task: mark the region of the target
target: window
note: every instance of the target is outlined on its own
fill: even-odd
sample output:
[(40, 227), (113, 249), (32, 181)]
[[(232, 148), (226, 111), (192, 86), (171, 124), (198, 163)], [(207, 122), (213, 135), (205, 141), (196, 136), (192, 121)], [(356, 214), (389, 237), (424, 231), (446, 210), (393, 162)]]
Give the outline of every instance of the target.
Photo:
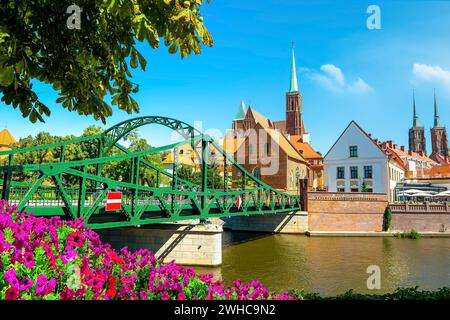
[(249, 155), (252, 155), (253, 153), (253, 145), (251, 144), (250, 143), (248, 148), (249, 152)]
[(358, 177), (358, 167), (354, 166), (350, 167), (350, 178), (353, 179), (357, 179)]
[(265, 145), (265, 152), (267, 156), (269, 153), (269, 145), (267, 142)]
[(337, 192), (345, 192), (345, 188), (343, 187), (338, 187), (337, 190)]
[(290, 188), (293, 189), (294, 189), (294, 173), (291, 169), (290, 174)]
[(359, 189), (357, 188), (351, 188), (350, 191), (353, 192), (359, 192)]
[(344, 179), (345, 177), (345, 168), (343, 167), (337, 167), (337, 179)]
[(372, 179), (373, 175), (373, 171), (372, 166), (364, 166), (364, 178), (368, 179)]
[(350, 146), (349, 149), (350, 157), (358, 157), (358, 147), (356, 146)]
[(255, 167), (253, 171), (253, 175), (258, 179), (261, 180), (261, 171), (259, 167)]

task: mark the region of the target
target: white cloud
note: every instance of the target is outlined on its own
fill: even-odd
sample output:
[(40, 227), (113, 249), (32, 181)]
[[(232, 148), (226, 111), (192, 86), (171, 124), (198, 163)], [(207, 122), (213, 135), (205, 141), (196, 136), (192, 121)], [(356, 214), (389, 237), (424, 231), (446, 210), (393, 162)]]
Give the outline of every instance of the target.
[(413, 78), (413, 82), (417, 83), (420, 82), (433, 82), (431, 83), (442, 85), (450, 89), (450, 71), (446, 70), (441, 67), (436, 65), (431, 65), (414, 63), (412, 71)]
[(332, 64), (325, 64), (320, 67), (320, 71), (312, 71), (310, 77), (324, 87), (332, 91), (340, 93), (362, 94), (366, 94), (372, 92), (373, 88), (361, 78), (359, 76), (354, 82), (348, 82), (345, 78), (344, 74), (340, 68)]

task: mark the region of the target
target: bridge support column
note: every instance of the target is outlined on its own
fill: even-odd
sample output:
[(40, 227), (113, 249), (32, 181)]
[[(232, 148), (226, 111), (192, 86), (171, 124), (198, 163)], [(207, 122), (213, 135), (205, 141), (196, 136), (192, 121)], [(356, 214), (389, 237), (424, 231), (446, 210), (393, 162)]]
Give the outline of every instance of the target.
[(298, 212), (293, 212), (270, 214), (261, 215), (241, 216), (226, 218), (221, 218), (225, 223), (223, 227), (226, 229), (236, 231), (263, 232), (294, 234), (305, 234), (308, 229), (308, 212), (302, 211), (296, 211)]
[(222, 264), (222, 234), (223, 232), (222, 223), (197, 224), (199, 223), (186, 224), (176, 223), (178, 224), (167, 223), (144, 226), (137, 228), (116, 228), (112, 229), (96, 230), (100, 234), (102, 241), (110, 243), (113, 248), (120, 249), (126, 245), (131, 250), (137, 250), (143, 248), (147, 249), (154, 253), (157, 258), (164, 258), (165, 263), (175, 259), (177, 264), (186, 265), (217, 266)]

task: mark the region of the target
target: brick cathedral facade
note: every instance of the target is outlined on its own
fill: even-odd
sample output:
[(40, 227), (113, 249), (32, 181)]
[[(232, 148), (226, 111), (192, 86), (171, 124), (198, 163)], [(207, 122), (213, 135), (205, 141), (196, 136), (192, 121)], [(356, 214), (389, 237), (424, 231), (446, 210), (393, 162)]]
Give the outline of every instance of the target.
[[(434, 94), (434, 126), (430, 129), (431, 137), (431, 155), (428, 157), (440, 164), (445, 164), (450, 163), (449, 156), (448, 138), (445, 126), (441, 125), (437, 103), (436, 94)], [(423, 126), (421, 126), (416, 110), (415, 98), (413, 95), (413, 125), (409, 130), (409, 149), (414, 152), (426, 154), (426, 144), (425, 131)]]

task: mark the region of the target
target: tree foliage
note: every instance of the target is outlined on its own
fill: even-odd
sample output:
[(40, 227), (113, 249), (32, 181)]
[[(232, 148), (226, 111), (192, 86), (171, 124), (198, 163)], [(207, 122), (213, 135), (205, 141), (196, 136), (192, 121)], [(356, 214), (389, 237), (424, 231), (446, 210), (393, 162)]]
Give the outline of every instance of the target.
[(141, 68), (145, 71), (147, 62), (136, 46), (137, 42), (145, 42), (153, 49), (159, 48), (161, 38), (171, 54), (178, 52), (182, 58), (192, 54), (201, 54), (201, 44), (211, 46), (213, 42), (211, 35), (204, 25), (201, 11), (203, 0), (80, 0), (75, 2), (82, 9), (80, 29), (68, 29), (67, 20), (71, 17), (66, 8), (74, 4), (72, 0), (60, 0), (56, 1), (38, 0), (19, 1), (11, 0), (0, 0), (0, 90), (1, 100), (7, 104), (19, 109), (24, 117), (28, 117), (31, 122), (44, 121), (44, 116), (49, 116), (51, 112), (49, 107), (44, 104), (33, 89), (33, 79), (52, 86), (60, 96), (56, 101), (68, 110), (77, 112), (82, 115), (93, 115), (96, 120), (102, 119), (103, 123), (107, 117), (112, 115), (112, 108), (105, 100), (105, 96), (111, 96), (111, 104), (128, 113), (139, 112), (139, 106), (131, 95), (138, 92), (139, 86), (131, 81), (132, 76), (131, 69)]
[[(207, 174), (207, 188), (214, 189), (219, 189), (223, 188), (223, 175), (220, 173), (218, 164), (214, 162), (208, 165)], [(182, 179), (198, 185), (200, 186), (202, 183), (202, 175), (201, 171), (197, 170), (196, 172), (192, 166), (186, 165), (180, 165), (177, 171), (177, 176)]]
[(383, 220), (383, 231), (388, 231), (391, 225), (391, 223), (392, 215), (391, 210), (389, 206), (387, 206), (384, 213)]

